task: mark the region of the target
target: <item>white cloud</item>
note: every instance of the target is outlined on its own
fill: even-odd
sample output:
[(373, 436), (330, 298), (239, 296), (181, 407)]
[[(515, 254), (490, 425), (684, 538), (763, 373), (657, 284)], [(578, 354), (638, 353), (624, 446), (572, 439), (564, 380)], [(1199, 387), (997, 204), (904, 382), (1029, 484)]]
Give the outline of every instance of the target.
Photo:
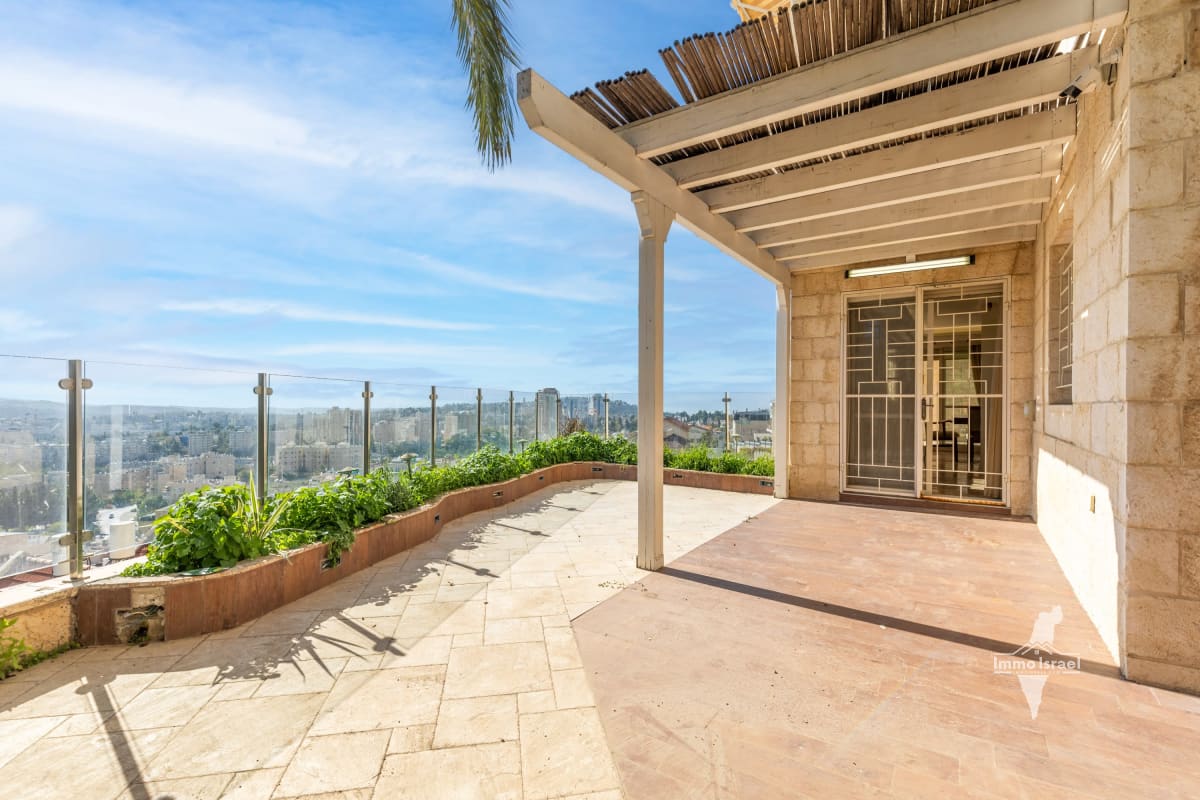
[(625, 287), (604, 282), (566, 269), (562, 270), (563, 277), (522, 277), (468, 268), (426, 255), (395, 249), (392, 262), (441, 278), (459, 282), (473, 288), (493, 289), (498, 291), (552, 300), (562, 300), (583, 303), (610, 304), (621, 302), (628, 293)]
[(41, 228), (40, 216), (32, 209), (20, 206), (6, 205), (0, 205), (0, 251), (4, 251), (35, 233)]
[(0, 342), (22, 342), (43, 341), (49, 339), (63, 338), (65, 334), (60, 331), (48, 328), (45, 322), (21, 310), (0, 308)]
[(310, 322), (329, 322), (443, 331), (479, 331), (493, 329), (491, 325), (407, 317), (399, 315), (363, 313), (337, 310), (269, 300), (243, 298), (211, 301), (167, 302), (160, 306), (161, 310), (170, 312), (240, 316), (276, 316), (295, 321)]
[(133, 129), (204, 146), (298, 160), (321, 166), (346, 167), (354, 160), (352, 150), (316, 141), (309, 125), (300, 119), (268, 110), (262, 101), (232, 87), (209, 87), (183, 80), (168, 80), (45, 57), (31, 52), (10, 51), (0, 56), (0, 107), (65, 116), (80, 121)]

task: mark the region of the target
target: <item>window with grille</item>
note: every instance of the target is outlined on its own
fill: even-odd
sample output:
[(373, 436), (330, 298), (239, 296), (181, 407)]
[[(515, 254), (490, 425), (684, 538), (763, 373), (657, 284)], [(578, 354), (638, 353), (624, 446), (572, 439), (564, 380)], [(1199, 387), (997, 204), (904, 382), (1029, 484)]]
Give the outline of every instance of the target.
[(1072, 404), (1073, 294), (1073, 247), (1068, 245), (1051, 249), (1050, 263), (1048, 333), (1049, 377), (1049, 403), (1054, 404)]

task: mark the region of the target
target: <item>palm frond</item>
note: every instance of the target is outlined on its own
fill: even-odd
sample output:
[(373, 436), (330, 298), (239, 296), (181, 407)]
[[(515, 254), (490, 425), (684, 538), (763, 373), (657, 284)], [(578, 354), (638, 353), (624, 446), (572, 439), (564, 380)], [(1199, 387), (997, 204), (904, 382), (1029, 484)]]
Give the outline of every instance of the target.
[(457, 54), (468, 76), (468, 95), (466, 105), (472, 111), (476, 125), (476, 145), (484, 164), (492, 171), (510, 161), (515, 109), (509, 69), (518, 65), (516, 50), (507, 23), (509, 0), (452, 0), (453, 18), (458, 40)]

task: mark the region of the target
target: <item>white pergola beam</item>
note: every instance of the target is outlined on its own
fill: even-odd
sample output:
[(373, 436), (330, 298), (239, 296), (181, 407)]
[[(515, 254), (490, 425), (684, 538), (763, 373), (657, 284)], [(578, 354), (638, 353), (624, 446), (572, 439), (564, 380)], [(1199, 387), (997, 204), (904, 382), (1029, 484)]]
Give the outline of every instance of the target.
[(618, 129), (622, 138), (634, 147), (639, 156), (647, 158), (796, 116), (963, 69), (1087, 32), (1120, 25), (1125, 17), (1129, 0), (1002, 0), (930, 25), (828, 58), (808, 66), (660, 114)]
[(761, 246), (770, 247), (803, 242), (814, 242), (829, 238), (948, 218), (970, 213), (1017, 206), (1039, 205), (1048, 201), (1053, 194), (1053, 178), (1045, 177), (993, 187), (985, 191), (970, 190), (912, 202), (893, 205), (765, 229), (748, 234)]
[(1065, 106), (1051, 110), (977, 127), (963, 132), (924, 139), (696, 193), (713, 211), (724, 212), (862, 184), (890, 177), (897, 177), (1067, 141), (1076, 133), (1076, 110), (1074, 106)]
[(665, 164), (663, 169), (687, 189), (902, 138), (1032, 106), (1057, 98), (1063, 89), (1088, 66), (1098, 63), (1098, 48), (1090, 47), (1067, 56), (1057, 57), (867, 109), (718, 150)]
[(944, 195), (972, 189), (983, 189), (1043, 176), (1058, 174), (1061, 168), (1061, 148), (1052, 147), (1046, 150), (1024, 151), (948, 167), (917, 174), (885, 179), (871, 183), (740, 210), (725, 215), (738, 231), (750, 231)]
[(530, 129), (629, 192), (641, 191), (666, 206), (682, 225), (778, 285), (787, 279), (787, 271), (720, 216), (711, 213), (706, 205), (692, 193), (681, 188), (657, 166), (637, 156), (632, 147), (532, 70), (525, 70), (518, 75), (518, 103)]
[(988, 231), (955, 234), (908, 244), (892, 244), (803, 258), (787, 262), (792, 271), (805, 271), (833, 267), (848, 267), (858, 264), (889, 259), (902, 259), (913, 255), (919, 260), (941, 254), (964, 254), (975, 248), (1031, 241), (1036, 238), (1037, 225), (1032, 224)]
[(772, 250), (776, 259), (786, 264), (793, 260), (812, 256), (827, 255), (891, 244), (912, 244), (917, 247), (922, 240), (934, 239), (954, 234), (979, 232), (1039, 223), (1042, 217), (1043, 207), (1039, 204), (988, 210), (906, 225), (889, 227), (867, 232), (859, 232), (801, 243), (781, 246)]

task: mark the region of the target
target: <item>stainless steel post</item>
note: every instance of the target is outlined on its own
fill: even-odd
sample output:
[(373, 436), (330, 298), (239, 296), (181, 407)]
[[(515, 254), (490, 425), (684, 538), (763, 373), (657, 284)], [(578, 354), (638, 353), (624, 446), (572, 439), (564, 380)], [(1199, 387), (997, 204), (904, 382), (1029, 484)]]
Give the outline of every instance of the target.
[(370, 381), (365, 381), (362, 395), (363, 399), (363, 475), (368, 474), (371, 470), (372, 427), (371, 418), (371, 401), (373, 394)]
[(431, 431), (430, 454), (430, 460), (431, 466), (436, 466), (436, 462), (437, 416), (437, 398), (436, 385), (432, 385), (429, 398), (431, 402)]
[(555, 436), (561, 435), (562, 431), (562, 424), (561, 420), (562, 410), (562, 401), (561, 396), (557, 396), (556, 399), (555, 426)]
[(477, 388), (477, 451), (481, 449), (483, 440), (482, 424), (483, 402), (483, 393), (481, 388)]
[(514, 392), (510, 390), (509, 398), (508, 433), (509, 454), (514, 454), (515, 415), (515, 399)]
[(607, 441), (610, 437), (609, 405), (610, 401), (608, 394), (606, 392), (603, 397), (604, 413), (604, 437)]
[(535, 392), (535, 417), (534, 440), (538, 441), (540, 437), (541, 407), (541, 392)]
[(728, 452), (731, 446), (731, 424), (730, 405), (731, 399), (727, 391), (723, 398), (725, 413), (725, 451)]
[(257, 492), (260, 503), (265, 503), (268, 491), (269, 409), (268, 399), (273, 390), (269, 387), (269, 374), (259, 372), (257, 385), (253, 391), (257, 396), (257, 445), (256, 468), (257, 472), (255, 479)]
[(92, 387), (92, 381), (84, 377), (83, 361), (71, 359), (68, 363), (68, 377), (59, 381), (59, 387), (68, 392), (67, 489), (67, 534), (59, 539), (59, 544), (67, 546), (71, 580), (83, 579), (83, 544), (90, 538), (90, 534), (84, 531), (84, 391)]

